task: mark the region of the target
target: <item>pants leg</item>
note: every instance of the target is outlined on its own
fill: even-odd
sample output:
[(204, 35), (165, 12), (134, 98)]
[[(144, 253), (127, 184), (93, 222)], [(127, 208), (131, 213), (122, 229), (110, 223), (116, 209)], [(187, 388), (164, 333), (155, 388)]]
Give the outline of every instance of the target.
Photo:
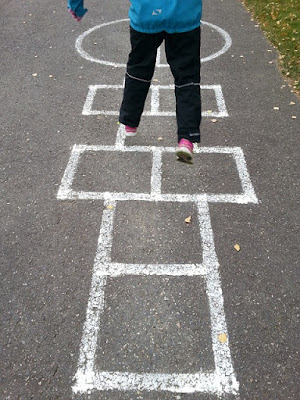
[(147, 34), (138, 32), (130, 27), (130, 32), (131, 50), (127, 65), (127, 70), (125, 78), (125, 86), (123, 95), (123, 99), (120, 110), (119, 121), (123, 124), (133, 127), (137, 127), (139, 124), (141, 116), (143, 112), (145, 102), (154, 72), (157, 52), (157, 48), (159, 47), (163, 40), (162, 34)]
[(183, 33), (167, 34), (165, 40), (167, 60), (170, 66), (175, 82), (176, 111), (178, 130), (178, 141), (182, 138), (188, 139), (192, 142), (200, 142), (201, 105), (200, 84), (200, 52), (201, 32), (199, 27), (192, 31)]

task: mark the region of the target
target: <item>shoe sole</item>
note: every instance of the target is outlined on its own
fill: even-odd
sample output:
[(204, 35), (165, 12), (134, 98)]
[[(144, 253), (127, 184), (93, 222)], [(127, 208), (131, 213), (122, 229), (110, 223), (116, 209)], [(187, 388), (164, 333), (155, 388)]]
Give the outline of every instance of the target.
[(193, 156), (191, 152), (187, 149), (183, 148), (181, 148), (176, 151), (176, 154), (179, 159), (180, 160), (186, 163), (192, 164), (193, 162)]
[(126, 132), (125, 130), (125, 136), (128, 137), (133, 137), (137, 135), (137, 132)]

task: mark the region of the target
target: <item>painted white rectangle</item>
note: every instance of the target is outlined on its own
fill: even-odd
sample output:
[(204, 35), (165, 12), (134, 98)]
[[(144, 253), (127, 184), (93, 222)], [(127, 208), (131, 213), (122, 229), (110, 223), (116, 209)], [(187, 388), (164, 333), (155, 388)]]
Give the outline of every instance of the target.
[[(229, 342), (224, 310), (222, 290), (218, 270), (219, 266), (215, 250), (214, 239), (211, 224), (208, 204), (205, 200), (197, 203), (199, 226), (203, 252), (203, 263), (198, 265), (140, 265), (111, 263), (111, 252), (113, 236), (113, 226), (117, 203), (110, 201), (104, 204), (113, 206), (109, 209), (104, 210), (101, 224), (97, 250), (95, 258), (89, 299), (81, 344), (77, 371), (73, 388), (75, 394), (88, 393), (93, 390), (144, 391), (166, 391), (176, 393), (209, 393), (219, 396), (230, 394), (238, 396), (239, 387), (233, 368), (229, 346)], [(130, 275), (162, 275), (160, 274), (171, 275), (174, 270), (183, 267), (192, 269), (196, 277), (200, 272), (206, 279), (206, 290), (210, 313), (212, 347), (213, 351), (215, 370), (188, 374), (174, 373), (170, 374), (152, 373), (143, 373), (100, 371), (96, 369), (95, 362), (96, 352), (99, 341), (101, 319), (105, 305), (105, 289), (107, 277), (119, 276), (126, 273), (127, 267)], [(219, 340), (221, 334), (225, 340)]]
[[(93, 109), (93, 102), (98, 91), (111, 90), (123, 91), (123, 85), (90, 85), (88, 94), (82, 112), (83, 115), (96, 115), (119, 116), (119, 110), (97, 110)], [(150, 85), (151, 99), (151, 107), (150, 111), (144, 111), (143, 116), (176, 116), (176, 111), (166, 111), (160, 110), (160, 96), (162, 91), (166, 90), (170, 90), (174, 91), (174, 85), (154, 85)], [(221, 85), (200, 85), (201, 90), (213, 90), (215, 95), (216, 103), (216, 109), (211, 112), (203, 111), (201, 116), (208, 117), (221, 118), (228, 117), (228, 112), (226, 107)], [(122, 96), (120, 93), (120, 101)]]
[[(234, 158), (241, 186), (241, 192), (236, 194), (223, 194), (213, 193), (191, 194), (161, 194), (162, 156), (164, 152), (171, 153), (175, 153), (176, 148), (168, 147), (133, 146), (125, 147), (120, 139), (115, 146), (99, 146), (77, 145), (74, 146), (57, 195), (57, 199), (66, 200), (66, 199), (73, 200), (77, 199), (86, 200), (104, 200), (111, 199), (115, 201), (126, 201), (130, 200), (139, 201), (160, 201), (179, 202), (198, 201), (202, 200), (210, 202), (225, 202), (242, 204), (253, 203), (258, 203), (258, 201), (248, 172), (246, 163), (242, 149), (235, 147), (201, 147), (195, 149), (195, 153), (225, 154), (229, 154)], [(99, 152), (97, 151), (120, 152), (139, 152), (152, 153), (153, 157), (153, 162), (151, 178), (151, 186), (148, 193), (99, 192), (94, 192), (74, 191), (72, 187), (81, 155), (85, 152)]]

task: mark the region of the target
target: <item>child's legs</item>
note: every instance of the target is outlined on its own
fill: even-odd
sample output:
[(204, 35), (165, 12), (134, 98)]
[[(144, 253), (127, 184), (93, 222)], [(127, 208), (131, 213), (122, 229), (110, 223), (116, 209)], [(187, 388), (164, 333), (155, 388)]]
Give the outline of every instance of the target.
[(144, 105), (154, 72), (156, 59), (157, 49), (163, 41), (163, 34), (147, 34), (138, 32), (130, 27), (131, 52), (128, 59), (123, 98), (120, 111), (119, 121), (124, 124), (133, 127), (138, 127), (144, 107)]
[(167, 60), (170, 66), (175, 81), (176, 111), (178, 130), (178, 141), (182, 138), (188, 139), (192, 142), (200, 142), (201, 103), (200, 88), (200, 46), (201, 32), (199, 27), (195, 30), (183, 33), (167, 34), (165, 41)]

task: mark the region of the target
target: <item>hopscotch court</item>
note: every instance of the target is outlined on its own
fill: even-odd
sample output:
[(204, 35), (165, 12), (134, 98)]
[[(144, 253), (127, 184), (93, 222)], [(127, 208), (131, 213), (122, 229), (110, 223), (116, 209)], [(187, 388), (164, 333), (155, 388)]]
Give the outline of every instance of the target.
[[(258, 203), (242, 149), (238, 147), (200, 147), (195, 149), (195, 155), (229, 157), (239, 181), (239, 190), (233, 193), (227, 192), (178, 193), (166, 190), (163, 183), (164, 157), (173, 153), (175, 162), (175, 147), (127, 145), (123, 126), (119, 126), (116, 132), (116, 140), (114, 146), (74, 144), (57, 196), (58, 200), (99, 200), (104, 202), (104, 209), (101, 218), (97, 249), (94, 261), (91, 286), (79, 354), (78, 367), (73, 388), (74, 394), (78, 394), (109, 390), (126, 391), (166, 391), (176, 393), (202, 393), (213, 394), (221, 397), (229, 395), (239, 396), (239, 385), (235, 374), (229, 347), (229, 336), (226, 323), (221, 283), (219, 273), (219, 264), (216, 252), (209, 207), (209, 203), (234, 203), (241, 204)], [(199, 372), (185, 373), (141, 373), (134, 371), (112, 371), (102, 369), (96, 361), (97, 355), (97, 348), (101, 334), (101, 320), (106, 307), (105, 292), (108, 279), (127, 276), (161, 277), (165, 276), (178, 277), (200, 277), (204, 280), (209, 311), (211, 341), (214, 368), (202, 368)], [(117, 262), (112, 260), (111, 252), (114, 241), (114, 229), (118, 209), (133, 201), (138, 202), (181, 204), (192, 203), (197, 211), (197, 215), (202, 252), (202, 258), (199, 262), (162, 264), (158, 263), (143, 263)], [(106, 154), (111, 152), (128, 155), (143, 154), (150, 159), (151, 171), (145, 184), (146, 190), (140, 190), (120, 191), (117, 187), (112, 190), (83, 190), (72, 187), (87, 154)], [(119, 115), (117, 110), (94, 107), (95, 98), (104, 91), (117, 92), (122, 91), (123, 85), (98, 85), (89, 85), (88, 94), (83, 107), (83, 115)], [(172, 85), (151, 85), (150, 96), (150, 109), (145, 111), (144, 116), (175, 116), (174, 112), (161, 108), (161, 93), (174, 90)], [(203, 86), (202, 90), (212, 91), (215, 99), (215, 109), (210, 113), (202, 116), (229, 117), (220, 85)], [(119, 170), (114, 172), (122, 175), (125, 171)]]

